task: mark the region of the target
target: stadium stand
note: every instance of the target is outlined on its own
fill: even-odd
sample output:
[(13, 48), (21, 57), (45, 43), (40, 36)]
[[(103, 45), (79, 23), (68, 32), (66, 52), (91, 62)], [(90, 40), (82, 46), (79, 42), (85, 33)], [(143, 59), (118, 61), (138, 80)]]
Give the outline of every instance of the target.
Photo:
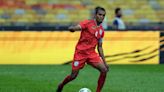
[(97, 6), (103, 6), (107, 11), (107, 21), (110, 25), (114, 17), (114, 9), (117, 7), (121, 7), (123, 11), (124, 16), (123, 19), (126, 23), (163, 23), (164, 19), (164, 1), (162, 0), (139, 0), (141, 1), (135, 0), (0, 0), (0, 24), (11, 24), (34, 23), (54, 23), (61, 24), (72, 23), (76, 23), (82, 20), (91, 18), (91, 14), (93, 9)]

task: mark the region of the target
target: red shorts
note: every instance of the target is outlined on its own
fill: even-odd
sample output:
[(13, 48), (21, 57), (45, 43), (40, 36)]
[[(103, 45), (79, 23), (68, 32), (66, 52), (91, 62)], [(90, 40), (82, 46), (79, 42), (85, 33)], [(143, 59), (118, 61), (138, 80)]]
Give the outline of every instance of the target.
[(85, 65), (85, 63), (89, 64), (93, 66), (94, 66), (99, 63), (104, 61), (102, 59), (100, 56), (96, 56), (98, 57), (88, 58), (87, 58), (79, 60), (74, 60), (72, 63), (72, 70), (78, 70), (82, 69)]

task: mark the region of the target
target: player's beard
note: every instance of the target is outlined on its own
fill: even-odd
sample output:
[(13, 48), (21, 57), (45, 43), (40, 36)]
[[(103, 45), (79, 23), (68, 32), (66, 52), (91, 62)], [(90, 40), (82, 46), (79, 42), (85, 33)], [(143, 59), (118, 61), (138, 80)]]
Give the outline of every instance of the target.
[(103, 21), (104, 20), (98, 17), (95, 17), (95, 18), (97, 25), (100, 25)]
[(98, 20), (97, 25), (99, 25), (103, 22), (101, 21), (99, 21)]
[(98, 19), (97, 22), (98, 25), (102, 23), (103, 21), (103, 19)]

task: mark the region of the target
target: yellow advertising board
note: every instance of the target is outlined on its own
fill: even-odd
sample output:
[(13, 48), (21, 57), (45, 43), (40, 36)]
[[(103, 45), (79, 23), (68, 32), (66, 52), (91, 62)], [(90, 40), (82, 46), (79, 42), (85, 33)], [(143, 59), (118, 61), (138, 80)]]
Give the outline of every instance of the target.
[[(72, 61), (75, 47), (76, 44), (80, 35), (80, 32), (71, 33), (66, 31), (43, 31), (39, 32), (35, 31), (21, 31), (17, 32), (11, 31), (6, 32), (1, 30), (0, 35), (0, 64), (60, 64), (69, 63)], [(124, 32), (118, 31), (106, 31), (105, 35), (104, 40), (103, 46), (106, 59), (109, 64), (158, 64), (159, 62), (159, 39), (160, 34), (159, 32), (149, 31), (126, 31), (128, 32), (122, 31)]]

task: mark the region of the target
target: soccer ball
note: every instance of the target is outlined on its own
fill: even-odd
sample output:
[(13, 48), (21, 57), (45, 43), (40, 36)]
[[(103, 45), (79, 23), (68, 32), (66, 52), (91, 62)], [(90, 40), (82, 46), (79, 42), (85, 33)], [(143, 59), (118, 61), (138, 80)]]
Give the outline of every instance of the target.
[(82, 88), (78, 91), (81, 92), (91, 92), (91, 90), (87, 88)]

